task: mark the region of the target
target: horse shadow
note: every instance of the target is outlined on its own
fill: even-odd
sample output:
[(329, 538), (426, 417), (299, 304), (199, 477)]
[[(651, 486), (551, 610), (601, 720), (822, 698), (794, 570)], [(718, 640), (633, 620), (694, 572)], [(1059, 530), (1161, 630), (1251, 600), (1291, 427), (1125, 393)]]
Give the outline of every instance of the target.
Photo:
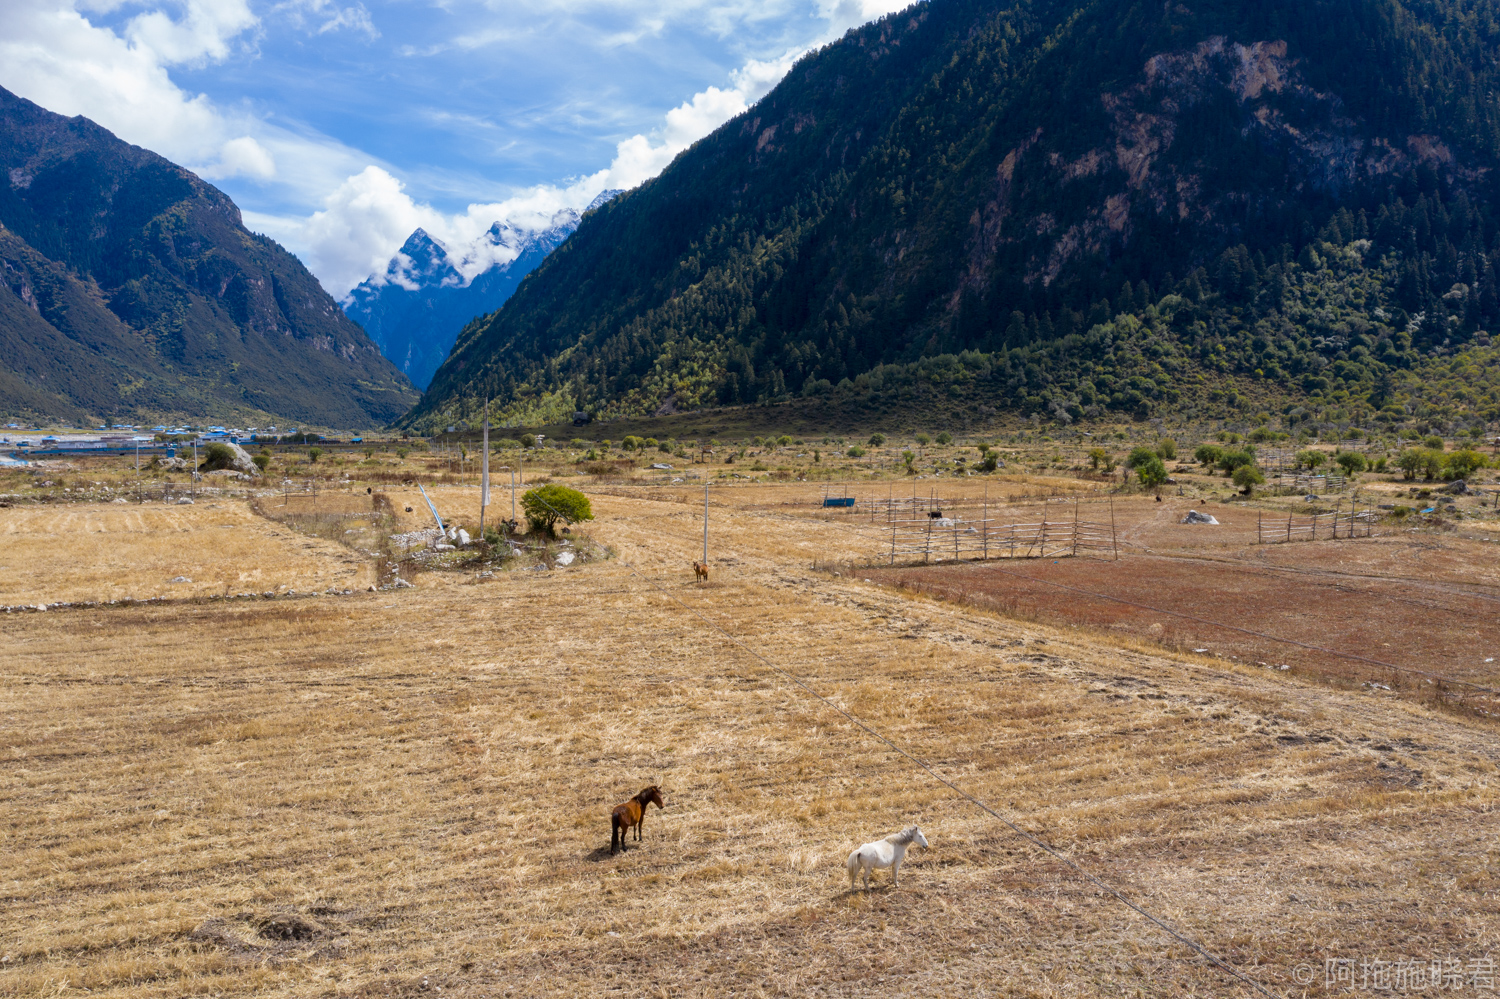
[(589, 851), (582, 856), (582, 860), (593, 863), (603, 862), (612, 859), (616, 857), (625, 855), (625, 851), (618, 854), (612, 853), (610, 848), (606, 846), (601, 846)]

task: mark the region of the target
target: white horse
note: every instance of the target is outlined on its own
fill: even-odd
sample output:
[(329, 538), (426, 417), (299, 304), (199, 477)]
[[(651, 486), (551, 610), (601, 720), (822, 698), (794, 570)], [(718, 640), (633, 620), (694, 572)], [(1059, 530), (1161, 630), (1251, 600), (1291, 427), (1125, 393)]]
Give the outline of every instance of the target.
[(852, 892), (855, 887), (857, 874), (863, 870), (865, 889), (869, 888), (870, 872), (877, 868), (892, 868), (892, 886), (898, 885), (899, 868), (910, 844), (914, 842), (926, 849), (930, 845), (918, 827), (914, 825), (879, 840), (864, 844), (850, 854), (846, 864)]

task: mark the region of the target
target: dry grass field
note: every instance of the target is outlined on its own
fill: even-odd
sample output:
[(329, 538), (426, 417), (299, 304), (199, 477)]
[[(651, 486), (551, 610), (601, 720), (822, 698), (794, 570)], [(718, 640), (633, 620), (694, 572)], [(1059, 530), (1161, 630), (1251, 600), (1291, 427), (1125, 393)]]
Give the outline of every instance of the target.
[[(810, 568), (814, 562), (866, 562), (879, 547), (879, 530), (820, 516), (810, 484), (713, 487), (713, 580), (694, 586), (688, 566), (701, 544), (700, 493), (691, 484), (596, 489), (593, 536), (615, 552), (607, 562), (546, 572), (422, 573), (413, 589), (301, 600), (199, 601), (0, 616), (0, 896), (0, 995), (163, 996), (1218, 996), (1255, 994), (860, 731), (747, 649), (792, 673), (1278, 995), (1344, 995), (1325, 981), (1325, 960), (1438, 962), (1479, 974), (1500, 948), (1500, 819), (1494, 811), (1500, 749), (1493, 724), (1396, 697), (1169, 651), (1126, 634), (1020, 620)], [(239, 574), (302, 591), (373, 576), (372, 560), (261, 519), (228, 498), (218, 507), (31, 507), (0, 510), (6, 601), (156, 595), (177, 574), (240, 590)], [(919, 821), (933, 845), (911, 853), (899, 887), (850, 893), (842, 862), (852, 847)], [(651, 782), (666, 788), (667, 809), (650, 811), (640, 847), (610, 857), (608, 809)], [(389, 490), (403, 526), (422, 526), (422, 508), (398, 488)], [(1015, 502), (1056, 489), (1015, 479)], [(440, 507), (468, 502), (457, 486), (436, 492)], [(1485, 994), (1460, 972), (1459, 995)]]

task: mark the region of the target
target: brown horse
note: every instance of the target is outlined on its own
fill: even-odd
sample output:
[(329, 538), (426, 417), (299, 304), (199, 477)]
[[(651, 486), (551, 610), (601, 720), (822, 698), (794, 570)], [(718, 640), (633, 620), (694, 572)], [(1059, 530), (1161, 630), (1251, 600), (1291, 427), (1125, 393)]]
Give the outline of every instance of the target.
[(694, 561), (693, 564), (693, 569), (695, 573), (695, 580), (700, 580), (707, 583), (709, 577), (709, 568), (707, 564)]
[(635, 827), (635, 839), (640, 841), (647, 804), (654, 802), (660, 810), (664, 805), (660, 788), (654, 785), (646, 788), (624, 803), (617, 806), (612, 810), (611, 821), (612, 825), (611, 854), (615, 853), (617, 845), (620, 850), (625, 850), (626, 836), (631, 827)]

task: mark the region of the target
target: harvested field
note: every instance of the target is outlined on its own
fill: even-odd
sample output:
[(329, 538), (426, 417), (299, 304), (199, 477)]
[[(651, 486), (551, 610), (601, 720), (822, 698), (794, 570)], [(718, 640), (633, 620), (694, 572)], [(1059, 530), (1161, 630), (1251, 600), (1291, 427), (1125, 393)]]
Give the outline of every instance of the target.
[[(847, 525), (756, 509), (766, 497), (725, 486), (712, 491), (713, 582), (697, 587), (687, 569), (702, 528), (691, 503), (596, 495), (594, 534), (619, 557), (584, 568), (475, 577), (426, 573), (414, 590), (307, 601), (95, 609), (1, 618), (0, 697), (5, 907), (0, 918), (0, 994), (379, 996), (765, 995), (1226, 996), (1251, 992), (829, 710), (743, 647), (787, 669), (1275, 992), (1304, 994), (1300, 967), (1318, 971), (1307, 996), (1344, 994), (1323, 984), (1324, 959), (1482, 961), (1500, 944), (1494, 797), (1500, 759), (1491, 724), (1390, 697), (997, 615), (810, 570), (814, 559), (851, 561), (869, 553), (870, 536)], [(933, 848), (912, 853), (898, 889), (848, 893), (842, 859), (853, 846), (918, 820)], [(640, 848), (609, 857), (608, 808), (654, 781), (667, 789), (668, 808), (649, 812)], [(322, 548), (288, 547), (284, 557), (320, 565)]]
[[(293, 589), (306, 592), (367, 586), (375, 579), (365, 560), (339, 545), (303, 535), (254, 515), (243, 500), (204, 500), (193, 506), (85, 504), (0, 509), (0, 605), (186, 597)], [(180, 576), (190, 582), (173, 583)]]

